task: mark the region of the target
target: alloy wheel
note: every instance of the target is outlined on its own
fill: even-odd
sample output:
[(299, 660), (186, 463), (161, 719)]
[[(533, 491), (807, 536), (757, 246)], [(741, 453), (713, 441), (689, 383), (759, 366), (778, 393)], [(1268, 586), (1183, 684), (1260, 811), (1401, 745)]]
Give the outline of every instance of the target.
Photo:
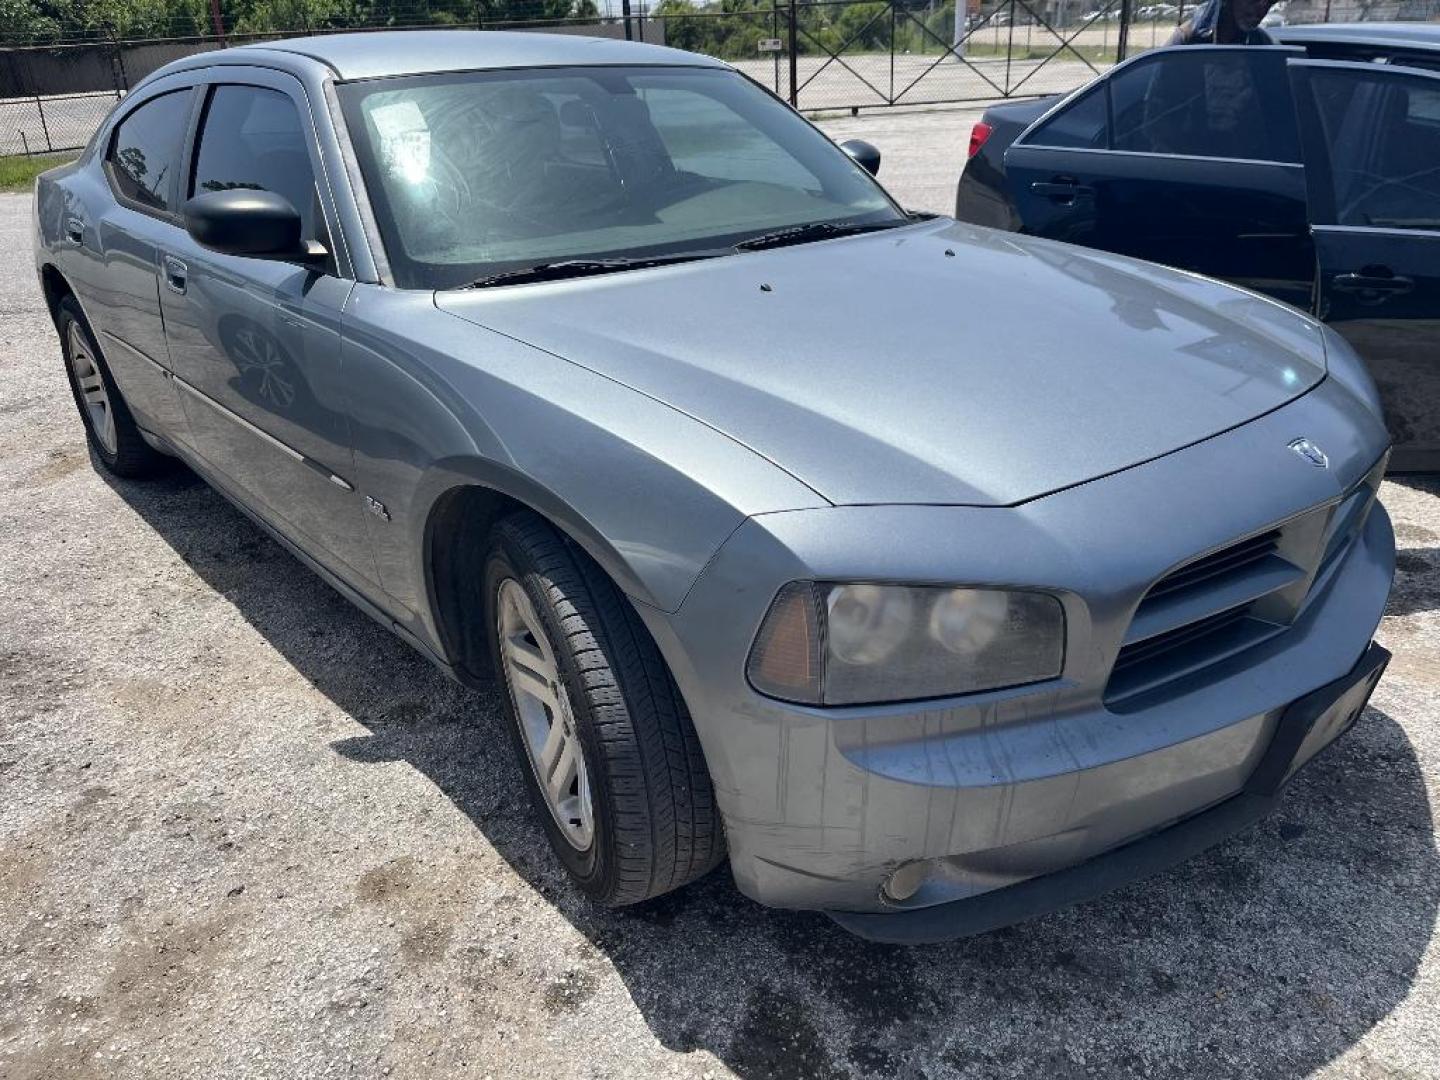
[(508, 577), (498, 586), (497, 629), (505, 678), (515, 709), (527, 755), (549, 809), (566, 841), (579, 851), (586, 851), (594, 840), (594, 812), (588, 772), (569, 697), (562, 681), (554, 650), (527, 593), (518, 581)]
[(90, 420), (93, 432), (107, 453), (114, 455), (118, 450), (118, 438), (112, 405), (96, 360), (77, 322), (71, 321), (67, 333), (67, 359), (79, 390), (83, 407)]

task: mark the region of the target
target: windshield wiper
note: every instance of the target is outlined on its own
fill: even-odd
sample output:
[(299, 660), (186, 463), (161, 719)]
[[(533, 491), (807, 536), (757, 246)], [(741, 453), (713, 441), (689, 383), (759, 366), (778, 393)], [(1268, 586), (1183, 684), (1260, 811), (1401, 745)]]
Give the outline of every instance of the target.
[(761, 234), (736, 243), (735, 248), (742, 250), (760, 250), (810, 242), (820, 240), (884, 230), (910, 224), (908, 220), (863, 224), (856, 223), (816, 222), (781, 229)]
[(664, 255), (589, 259), (572, 259), (543, 263), (500, 272), (477, 279), (459, 288), (481, 288), (520, 283), (551, 281), (676, 264), (710, 258), (732, 253), (730, 248), (719, 251), (696, 251)]

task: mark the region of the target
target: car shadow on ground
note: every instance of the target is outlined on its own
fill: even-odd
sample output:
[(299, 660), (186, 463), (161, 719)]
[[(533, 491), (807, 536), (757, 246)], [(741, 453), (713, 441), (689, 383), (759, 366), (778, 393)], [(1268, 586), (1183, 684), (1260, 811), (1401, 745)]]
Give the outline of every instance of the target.
[(872, 945), (848, 936), (819, 914), (766, 911), (738, 894), (724, 869), (692, 887), (627, 912), (597, 911), (568, 887), (548, 853), (500, 725), (498, 695), (461, 689), (343, 600), (198, 480), (186, 474), (147, 485), (110, 481), (113, 488), (302, 675), (368, 731), (332, 746), (355, 763), (406, 761), (443, 791), (520, 875), (608, 957), (657, 1040), (672, 1050), (708, 1049), (744, 1078), (991, 1075), (1298, 1075), (1344, 1053), (1406, 997), (1432, 933), (1440, 897), (1432, 815), (1415, 751), (1400, 724), (1372, 708), (1354, 731), (1297, 780), (1275, 816), (1185, 866), (1092, 903), (1006, 930), (940, 947), (907, 949)]

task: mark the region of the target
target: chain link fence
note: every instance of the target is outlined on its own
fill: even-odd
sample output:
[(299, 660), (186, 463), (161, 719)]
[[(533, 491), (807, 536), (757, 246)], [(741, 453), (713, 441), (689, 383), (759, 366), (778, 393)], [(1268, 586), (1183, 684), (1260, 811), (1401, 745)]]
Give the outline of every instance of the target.
[[(0, 155), (65, 153), (82, 148), (114, 103), (142, 78), (173, 59), (202, 51), (293, 35), (355, 29), (458, 27), (525, 30), (641, 39), (723, 58), (804, 111), (819, 111), (978, 101), (1068, 92), (1127, 55), (1165, 44), (1193, 10), (1194, 0), (1152, 3), (1141, 0), (963, 0), (957, 25), (955, 0), (663, 0), (651, 7), (638, 0), (605, 0), (604, 14), (589, 0), (520, 0), (521, 6), (497, 10), (489, 0), (458, 0), (459, 7), (426, 0), (343, 9), (337, 0), (294, 1), (298, 15), (285, 23), (290, 29), (248, 29), (245, 17), (232, 18), (225, 0), (209, 0), (209, 33), (127, 40), (92, 30), (50, 34), (52, 41), (34, 42), (37, 32), (0, 34)], [(1283, 0), (1270, 17), (1287, 23), (1393, 20), (1440, 20), (1440, 0)], [(561, 12), (588, 11), (580, 16), (528, 17), (559, 4)]]

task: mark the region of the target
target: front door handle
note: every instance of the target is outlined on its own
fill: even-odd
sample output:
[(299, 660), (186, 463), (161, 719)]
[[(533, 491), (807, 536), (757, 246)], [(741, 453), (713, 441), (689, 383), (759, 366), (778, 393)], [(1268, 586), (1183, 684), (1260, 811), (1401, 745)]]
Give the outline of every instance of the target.
[(1366, 268), (1369, 272), (1337, 274), (1332, 281), (1332, 286), (1337, 292), (1381, 294), (1403, 294), (1414, 290), (1414, 281), (1410, 278), (1381, 272), (1381, 268)]
[(83, 242), (84, 230), (84, 223), (79, 217), (72, 215), (66, 217), (65, 222), (65, 231), (66, 235), (71, 242), (78, 245)]
[(1073, 177), (1057, 176), (1048, 181), (1035, 181), (1029, 187), (1033, 193), (1060, 203), (1072, 203), (1077, 197), (1093, 195), (1093, 188), (1079, 184)]
[(186, 291), (188, 272), (186, 264), (173, 256), (165, 256), (162, 261), (163, 273), (167, 287), (173, 292), (183, 295)]

